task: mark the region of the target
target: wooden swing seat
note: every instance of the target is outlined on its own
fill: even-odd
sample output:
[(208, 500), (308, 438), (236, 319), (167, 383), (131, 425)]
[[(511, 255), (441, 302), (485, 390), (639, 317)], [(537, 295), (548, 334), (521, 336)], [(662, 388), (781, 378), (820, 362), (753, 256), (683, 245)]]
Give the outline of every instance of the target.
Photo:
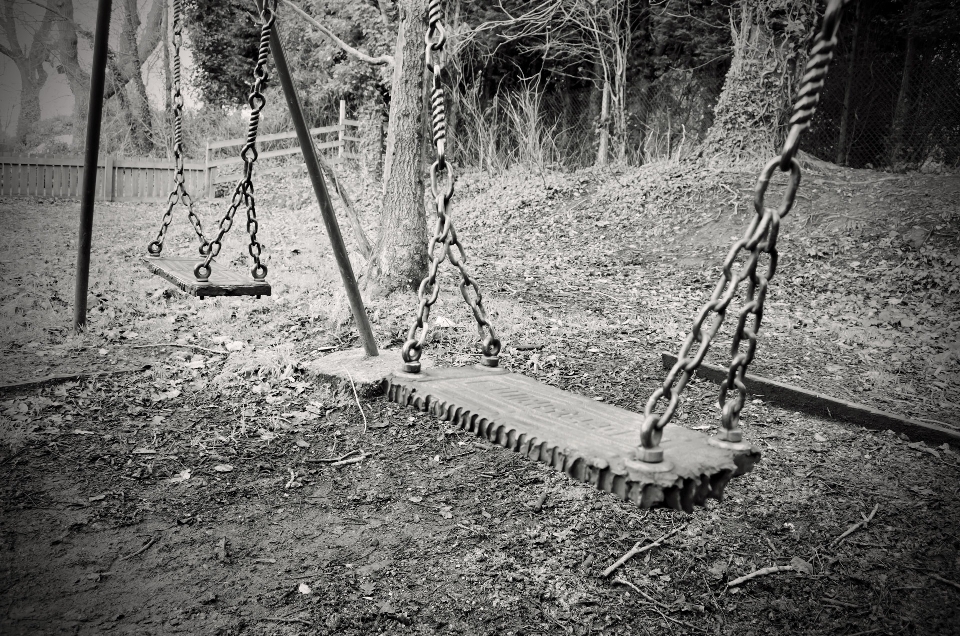
[(479, 367), (429, 368), (415, 374), (396, 372), (387, 377), (387, 397), (392, 401), (426, 411), (482, 438), (546, 464), (574, 478), (645, 508), (665, 506), (691, 513), (695, 505), (705, 505), (707, 498), (721, 499), (728, 480), (749, 472), (760, 457), (758, 450), (747, 444), (718, 444), (706, 435), (672, 424), (665, 427), (660, 445), (664, 451), (664, 462), (655, 465), (633, 460), (643, 419), (641, 415), (537, 382), (533, 379), (498, 368)]
[(254, 280), (248, 275), (223, 270), (219, 268), (214, 268), (207, 282), (198, 281), (193, 270), (200, 261), (200, 257), (160, 257), (146, 256), (141, 259), (153, 273), (169, 281), (185, 292), (201, 299), (211, 296), (271, 296), (271, 287), (268, 282)]

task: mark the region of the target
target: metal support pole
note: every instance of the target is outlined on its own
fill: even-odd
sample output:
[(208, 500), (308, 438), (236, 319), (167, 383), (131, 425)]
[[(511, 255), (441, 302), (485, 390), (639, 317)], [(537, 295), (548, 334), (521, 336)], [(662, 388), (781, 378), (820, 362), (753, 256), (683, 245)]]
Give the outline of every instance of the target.
[[(282, 48), (278, 26), (275, 24), (271, 34), (271, 50), (277, 75), (283, 90), (315, 194), (349, 302), (366, 354), (372, 357), (379, 355), (375, 338), (363, 304), (359, 289), (328, 191), (325, 184), (316, 150), (308, 127), (305, 121), (297, 93), (289, 72), (284, 52)], [(257, 0), (258, 9), (262, 0)]]
[(74, 330), (80, 333), (86, 326), (87, 301), (96, 183), (107, 59), (112, 0), (98, 0), (86, 132), (83, 179), (81, 189), (81, 203), (77, 266), (75, 292)]

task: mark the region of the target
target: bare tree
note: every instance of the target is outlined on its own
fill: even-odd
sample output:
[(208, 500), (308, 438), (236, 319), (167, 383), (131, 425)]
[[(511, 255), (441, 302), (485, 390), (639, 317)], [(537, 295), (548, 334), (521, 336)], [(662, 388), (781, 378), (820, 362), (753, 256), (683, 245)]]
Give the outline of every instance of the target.
[[(21, 81), (20, 110), (16, 138), (21, 145), (29, 144), (31, 135), (40, 120), (41, 112), (39, 95), (49, 75), (44, 68), (48, 55), (48, 45), (53, 19), (51, 11), (43, 5), (39, 5), (40, 17), (32, 16), (25, 6), (19, 3), (7, 0), (0, 11), (0, 27), (6, 41), (0, 43), (0, 54), (10, 58), (17, 67)], [(17, 31), (18, 25), (28, 31), (32, 29), (30, 45), (21, 44)]]
[(512, 43), (522, 53), (535, 55), (550, 63), (556, 72), (573, 77), (591, 79), (600, 95), (598, 164), (605, 164), (609, 158), (611, 133), (616, 145), (612, 155), (618, 160), (625, 158), (626, 122), (627, 57), (631, 44), (631, 12), (633, 3), (629, 0), (526, 0), (512, 12), (500, 4), (500, 9), (506, 18), (485, 22), (461, 38), (460, 47), (475, 46), (484, 32), (493, 31), (502, 38), (502, 43)]

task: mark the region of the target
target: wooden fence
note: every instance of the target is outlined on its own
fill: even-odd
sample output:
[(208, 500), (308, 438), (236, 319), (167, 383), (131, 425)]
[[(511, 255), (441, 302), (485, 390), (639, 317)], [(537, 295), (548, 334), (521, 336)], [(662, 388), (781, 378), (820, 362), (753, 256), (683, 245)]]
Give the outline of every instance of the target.
[[(360, 142), (358, 129), (361, 122), (346, 118), (345, 101), (340, 100), (339, 121), (337, 125), (314, 128), (310, 130), (311, 136), (337, 134), (337, 139), (330, 141), (323, 141), (314, 145), (318, 151), (336, 149), (336, 154), (325, 158), (328, 162), (335, 163), (348, 159), (358, 159), (359, 155), (354, 152), (347, 152), (347, 144)], [(204, 190), (209, 198), (213, 198), (215, 186), (221, 167), (242, 164), (243, 160), (238, 155), (220, 159), (213, 159), (214, 152), (223, 148), (242, 147), (246, 142), (246, 137), (219, 141), (207, 142), (205, 152), (206, 181)], [(298, 144), (289, 148), (259, 152), (258, 160), (300, 153), (300, 148)], [(297, 138), (295, 131), (258, 136), (258, 143), (265, 143)]]
[[(0, 156), (0, 196), (30, 196), (69, 199), (79, 198), (84, 168), (82, 157), (48, 157)], [(150, 202), (165, 201), (173, 189), (173, 161), (107, 156), (98, 161), (96, 196), (98, 200), (129, 202)], [(196, 200), (205, 195), (212, 199), (221, 168), (244, 163), (239, 156), (215, 159), (215, 150), (244, 146), (246, 138), (218, 141), (206, 142), (205, 162), (186, 162), (184, 172), (186, 189)], [(346, 119), (345, 104), (341, 100), (339, 124), (311, 129), (311, 136), (336, 134), (336, 140), (318, 142), (316, 146), (319, 151), (336, 149), (335, 154), (327, 157), (327, 161), (334, 162), (357, 158), (357, 154), (347, 151), (347, 144), (358, 142), (358, 121)], [(266, 159), (300, 153), (300, 146), (296, 144), (289, 148), (259, 152), (258, 159)], [(296, 139), (295, 131), (259, 136), (258, 142), (269, 142)]]
[[(14, 157), (0, 156), (0, 196), (32, 196), (68, 199), (79, 198), (84, 169), (82, 157)], [(97, 200), (154, 202), (166, 200), (172, 190), (174, 173), (172, 162), (151, 159), (119, 158), (108, 156), (98, 161), (96, 195)], [(185, 166), (184, 176), (188, 192), (203, 192), (206, 174), (204, 164), (187, 162)]]

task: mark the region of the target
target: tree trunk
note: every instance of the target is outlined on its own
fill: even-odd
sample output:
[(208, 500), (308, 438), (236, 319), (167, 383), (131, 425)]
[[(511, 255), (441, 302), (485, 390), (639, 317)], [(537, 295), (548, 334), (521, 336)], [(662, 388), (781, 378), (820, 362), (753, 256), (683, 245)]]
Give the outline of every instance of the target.
[(850, 108), (852, 97), (853, 79), (862, 13), (862, 3), (857, 3), (849, 56), (844, 97), (840, 120), (836, 160), (837, 165), (846, 165), (849, 127)]
[(427, 259), (423, 184), (421, 178), (421, 151), (423, 140), (422, 117), (422, 82), (424, 67), (424, 49), (426, 0), (401, 0), (400, 5), (400, 20), (396, 45), (388, 128), (380, 232), (373, 256), (367, 267), (365, 286), (368, 292), (378, 296), (404, 289), (416, 288), (426, 271)]
[(705, 140), (705, 153), (710, 159), (726, 163), (756, 163), (765, 161), (777, 152), (777, 140), (789, 116), (789, 104), (795, 93), (794, 89), (806, 59), (803, 34), (793, 33), (790, 37), (772, 31), (764, 11), (766, 4), (761, 0), (740, 0), (740, 26), (733, 29), (733, 58), (719, 99), (715, 108), (715, 118)]
[(41, 109), (39, 95), (40, 91), (47, 79), (47, 74), (42, 65), (33, 63), (29, 60), (15, 60), (21, 77), (20, 109), (16, 139), (21, 146), (28, 147), (35, 145), (37, 139), (34, 134), (41, 117)]
[(891, 168), (897, 169), (902, 159), (904, 135), (910, 107), (913, 77), (918, 55), (918, 39), (915, 35), (914, 29), (919, 11), (919, 3), (915, 3), (908, 29), (902, 77), (895, 108), (888, 146), (888, 162)]
[[(142, 63), (138, 50), (138, 31), (141, 25), (138, 9), (137, 0), (126, 0), (124, 4), (124, 16), (120, 50), (124, 54), (127, 67), (126, 74), (129, 81), (128, 88), (132, 94), (128, 98), (128, 122), (130, 126), (131, 138), (135, 151), (142, 155), (150, 155), (154, 149), (152, 126), (152, 114), (143, 77)], [(156, 4), (162, 0), (154, 0)]]
[(602, 85), (601, 98), (601, 106), (599, 128), (599, 144), (596, 165), (602, 166), (607, 164), (609, 152), (609, 148), (610, 88), (609, 82), (605, 80)]
[[(52, 13), (44, 7), (43, 18), (38, 27), (32, 31), (32, 41), (29, 48), (21, 47), (18, 40), (17, 25), (23, 18), (14, 14), (14, 3), (10, 2), (3, 6), (0, 22), (7, 40), (6, 46), (0, 41), (0, 53), (10, 58), (16, 64), (21, 80), (20, 110), (16, 138), (22, 146), (28, 147), (34, 144), (35, 140), (33, 135), (41, 116), (39, 94), (49, 76), (43, 67), (48, 55), (48, 40), (52, 23)], [(36, 24), (31, 18), (29, 24)]]
[(76, 26), (74, 20), (74, 11), (73, 0), (55, 0), (54, 5), (57, 11), (64, 19), (57, 21), (57, 48), (59, 61), (68, 82), (71, 92), (74, 96), (72, 143), (75, 148), (81, 148), (83, 144), (88, 106), (90, 77), (89, 73), (80, 67), (78, 56), (78, 40)]

